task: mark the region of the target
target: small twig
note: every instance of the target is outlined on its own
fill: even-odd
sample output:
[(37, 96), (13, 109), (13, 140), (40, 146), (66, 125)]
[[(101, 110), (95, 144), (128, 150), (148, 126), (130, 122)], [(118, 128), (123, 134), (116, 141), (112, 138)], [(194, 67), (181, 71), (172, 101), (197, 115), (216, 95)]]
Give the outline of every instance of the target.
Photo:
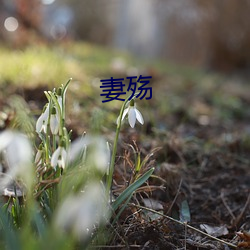
[[(119, 245), (111, 246), (101, 245), (97, 245), (95, 246), (91, 246), (88, 248), (92, 249), (107, 248), (115, 248), (113, 249), (119, 248), (123, 248), (128, 247), (127, 245)], [(140, 248), (143, 246), (139, 245), (128, 245), (130, 246), (129, 247), (134, 248)]]
[(224, 192), (222, 190), (220, 197), (221, 195), (221, 199), (224, 205), (233, 219), (234, 222), (236, 219), (236, 218), (233, 213), (229, 206), (228, 206), (224, 196)]
[(185, 222), (182, 222), (172, 218), (172, 217), (165, 215), (152, 209), (139, 205), (133, 204), (134, 203), (128, 205), (133, 206), (142, 209), (144, 209), (153, 213), (157, 214), (177, 223), (187, 227), (188, 228), (200, 233), (212, 239), (220, 242), (229, 246), (233, 248), (237, 248), (237, 246), (233, 244), (220, 239), (210, 235), (200, 230), (189, 225)]
[(52, 179), (42, 180), (39, 182), (42, 184), (46, 184), (55, 183), (59, 183), (60, 182), (60, 178), (55, 178), (57, 179), (54, 179), (50, 180)]
[[(53, 186), (53, 184), (58, 183), (57, 179), (59, 178), (55, 179), (54, 181), (52, 180), (48, 183), (38, 192), (33, 196), (36, 198), (37, 198), (47, 189)], [(40, 186), (40, 183), (39, 184)]]
[[(124, 234), (122, 238), (122, 236), (121, 236), (115, 227), (110, 223), (109, 224), (112, 228), (114, 232), (117, 236), (122, 242), (123, 243), (124, 243), (127, 248), (127, 243), (124, 239), (123, 237), (124, 237)], [(118, 223), (117, 224), (117, 225), (120, 229), (121, 225)], [(122, 230), (121, 231), (122, 233)]]
[(153, 185), (149, 185), (147, 186), (139, 187), (135, 192), (135, 193), (146, 192), (151, 192), (158, 189), (159, 190), (163, 190), (164, 192), (165, 188), (164, 187)]
[(182, 184), (182, 179), (181, 179), (179, 184), (178, 189), (174, 198), (167, 212), (168, 215), (172, 209), (172, 208), (175, 203), (180, 192), (180, 191)]
[(244, 215), (244, 214), (246, 211), (249, 205), (250, 201), (250, 194), (249, 194), (246, 202), (244, 207), (243, 208), (241, 212), (237, 217), (236, 219), (235, 217), (233, 222), (236, 227), (237, 225), (240, 221)]
[[(140, 187), (133, 193), (149, 192), (151, 192), (158, 189), (159, 190), (163, 190), (164, 192), (165, 188), (166, 187), (157, 186), (150, 185), (146, 186)], [(119, 194), (123, 192), (126, 188), (123, 188), (125, 187), (120, 185), (116, 190), (115, 188), (115, 194)]]
[(187, 248), (187, 222), (184, 222), (185, 230), (185, 234), (184, 245), (184, 249), (186, 250)]

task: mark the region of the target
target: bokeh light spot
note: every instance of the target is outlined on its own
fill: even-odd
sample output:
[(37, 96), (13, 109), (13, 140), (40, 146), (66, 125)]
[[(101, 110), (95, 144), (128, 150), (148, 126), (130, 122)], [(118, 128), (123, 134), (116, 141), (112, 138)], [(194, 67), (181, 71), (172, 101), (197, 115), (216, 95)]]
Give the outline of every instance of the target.
[(16, 31), (18, 27), (18, 20), (16, 18), (12, 17), (7, 17), (9, 18), (6, 18), (4, 22), (4, 26), (7, 31), (12, 32)]
[(43, 3), (41, 4), (48, 5), (52, 4), (55, 0), (42, 0), (41, 2)]
[(65, 26), (61, 24), (56, 24), (58, 25), (53, 25), (51, 28), (50, 33), (53, 38), (53, 39), (58, 40), (63, 39), (66, 35), (67, 34), (67, 30)]

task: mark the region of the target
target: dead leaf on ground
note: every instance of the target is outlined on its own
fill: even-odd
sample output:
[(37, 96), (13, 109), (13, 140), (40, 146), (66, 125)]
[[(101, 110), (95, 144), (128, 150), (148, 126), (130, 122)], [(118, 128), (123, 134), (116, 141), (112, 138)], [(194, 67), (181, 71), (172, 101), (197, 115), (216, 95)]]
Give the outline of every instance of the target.
[(215, 237), (218, 237), (223, 235), (227, 235), (229, 233), (227, 227), (225, 225), (217, 226), (211, 226), (206, 224), (202, 224), (201, 223), (200, 228), (208, 234)]
[(237, 235), (241, 238), (239, 239), (243, 240), (242, 242), (238, 243), (238, 247), (243, 248), (249, 248), (250, 250), (250, 232), (242, 231), (244, 232), (237, 232)]

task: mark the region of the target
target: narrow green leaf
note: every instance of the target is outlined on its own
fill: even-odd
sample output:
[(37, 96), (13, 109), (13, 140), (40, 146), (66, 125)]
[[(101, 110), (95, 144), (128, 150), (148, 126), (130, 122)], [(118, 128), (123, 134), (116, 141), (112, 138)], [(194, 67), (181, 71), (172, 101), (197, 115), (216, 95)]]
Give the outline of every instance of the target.
[(6, 249), (9, 250), (21, 250), (20, 242), (18, 236), (16, 232), (9, 222), (7, 213), (3, 212), (2, 208), (0, 208), (0, 227), (2, 230), (4, 237), (6, 245)]
[(38, 230), (38, 234), (40, 237), (44, 236), (45, 231), (46, 227), (45, 229), (45, 223), (43, 219), (41, 214), (39, 212), (35, 211), (34, 210), (33, 219), (36, 226), (37, 232)]
[(144, 175), (139, 178), (132, 184), (122, 192), (114, 202), (113, 201), (112, 207), (114, 211), (121, 205), (123, 201), (127, 199), (132, 193), (144, 183), (146, 182), (153, 172), (154, 170), (154, 168), (149, 169)]
[(72, 79), (71, 77), (63, 87), (62, 93), (63, 97), (66, 93), (68, 86)]
[(113, 226), (119, 218), (122, 213), (126, 207), (128, 203), (132, 197), (133, 193), (131, 193), (127, 199), (119, 210), (119, 211), (115, 217), (112, 223)]
[(140, 151), (137, 156), (136, 167), (135, 169), (137, 173), (140, 171), (142, 164), (141, 166), (141, 162)]

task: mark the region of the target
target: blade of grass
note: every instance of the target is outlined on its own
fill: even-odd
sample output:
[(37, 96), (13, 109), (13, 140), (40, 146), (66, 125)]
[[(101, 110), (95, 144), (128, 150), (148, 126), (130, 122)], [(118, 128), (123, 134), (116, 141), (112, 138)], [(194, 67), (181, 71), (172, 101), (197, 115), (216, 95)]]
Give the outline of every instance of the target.
[(114, 211), (121, 205), (123, 201), (127, 199), (132, 193), (144, 183), (146, 182), (153, 172), (154, 170), (154, 168), (152, 168), (149, 170), (143, 175), (139, 178), (132, 184), (121, 193), (116, 200), (112, 203), (112, 207)]

